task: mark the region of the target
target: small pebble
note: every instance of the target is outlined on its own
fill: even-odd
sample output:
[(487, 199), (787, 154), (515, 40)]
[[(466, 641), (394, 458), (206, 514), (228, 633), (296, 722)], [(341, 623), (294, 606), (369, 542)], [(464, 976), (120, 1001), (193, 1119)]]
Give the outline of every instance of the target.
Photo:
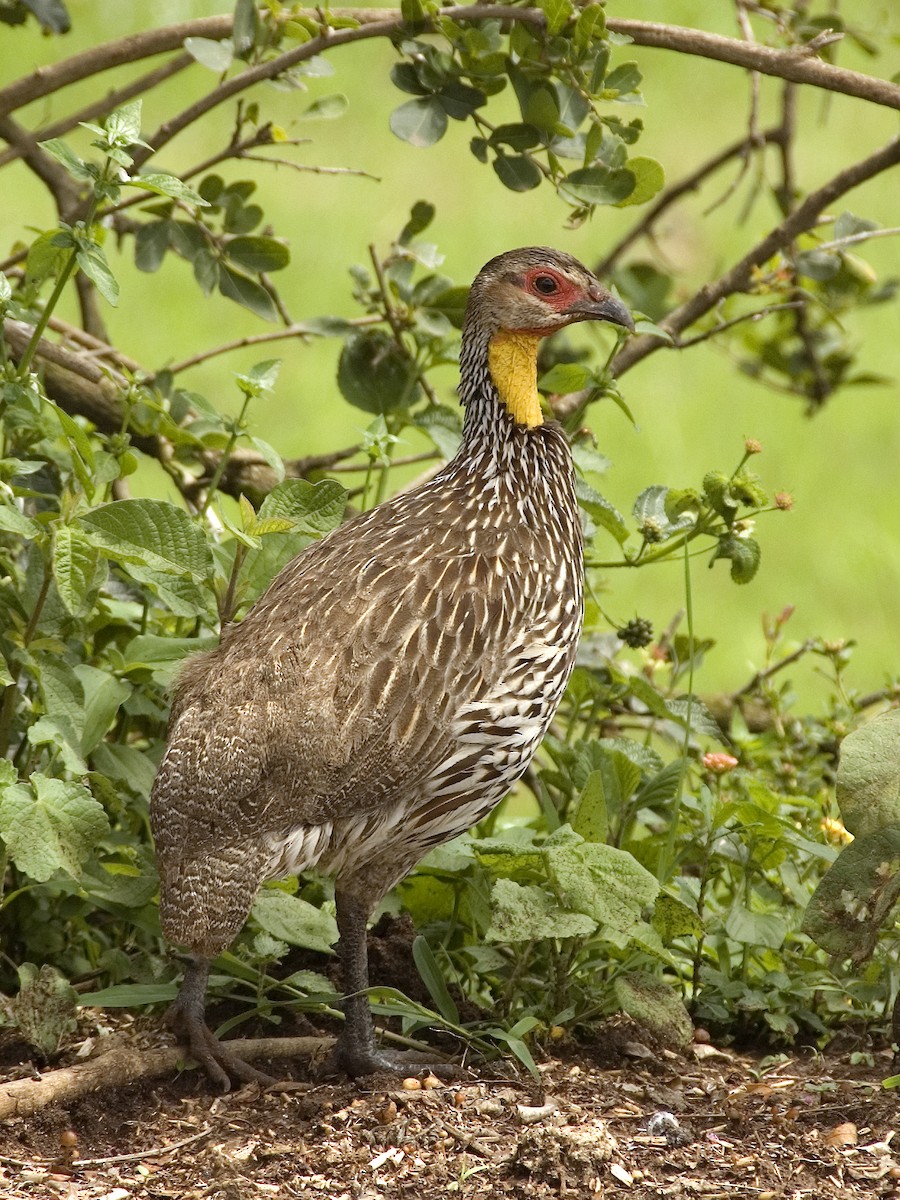
[(404, 1079), (403, 1080), (401, 1085), (404, 1091), (417, 1091), (422, 1089), (422, 1084), (420, 1080), (414, 1077), (409, 1077)]

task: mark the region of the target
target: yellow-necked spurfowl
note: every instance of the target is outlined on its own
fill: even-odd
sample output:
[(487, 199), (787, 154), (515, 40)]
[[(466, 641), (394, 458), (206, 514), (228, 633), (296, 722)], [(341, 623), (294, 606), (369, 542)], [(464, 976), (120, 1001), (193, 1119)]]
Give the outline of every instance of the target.
[(366, 923), (374, 907), (429, 849), (451, 839), (487, 815), (526, 769), (557, 707), (573, 665), (582, 616), (582, 540), (569, 444), (559, 426), (543, 421), (535, 379), (539, 339), (577, 321), (599, 320), (634, 329), (628, 312), (577, 259), (549, 248), (524, 248), (491, 259), (472, 285), (462, 334), (460, 399), (466, 408), (462, 444), (455, 458), (431, 480), (349, 521), (287, 564), (243, 622), (224, 629), (219, 648), (191, 660), (176, 687), (167, 747), (154, 784), (150, 808), (161, 882), (160, 915), (164, 935), (192, 952), (169, 1021), (218, 1084), (260, 1075), (221, 1044), (204, 1023), (209, 962), (228, 946), (243, 925), (261, 881), (315, 868), (334, 877), (346, 1020), (332, 1062), (351, 1075), (405, 1068), (376, 1044), (367, 997)]

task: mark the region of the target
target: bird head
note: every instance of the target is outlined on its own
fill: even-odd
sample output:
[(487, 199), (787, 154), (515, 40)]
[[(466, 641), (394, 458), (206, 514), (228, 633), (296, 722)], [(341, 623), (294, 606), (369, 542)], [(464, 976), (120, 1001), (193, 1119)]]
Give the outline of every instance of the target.
[(468, 335), (474, 343), (487, 344), (490, 377), (502, 402), (517, 424), (533, 427), (543, 423), (536, 383), (538, 346), (541, 339), (573, 323), (592, 320), (609, 322), (633, 331), (634, 323), (626, 307), (582, 264), (571, 255), (550, 249), (533, 247), (509, 251), (489, 261), (479, 273), (471, 288), (464, 325), (464, 346)]

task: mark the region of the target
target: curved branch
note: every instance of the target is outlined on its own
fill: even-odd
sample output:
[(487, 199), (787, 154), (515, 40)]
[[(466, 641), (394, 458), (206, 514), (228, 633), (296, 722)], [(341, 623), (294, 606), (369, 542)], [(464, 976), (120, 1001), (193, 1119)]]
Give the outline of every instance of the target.
[[(610, 31), (628, 36), (638, 45), (697, 55), (767, 74), (845, 94), (900, 110), (900, 85), (825, 63), (801, 49), (784, 51), (683, 27), (650, 22), (610, 18), (607, 23)], [(0, 116), (8, 114), (24, 105), (105, 70), (181, 48), (185, 38), (197, 36), (220, 40), (230, 36), (233, 22), (230, 14), (188, 21), (109, 42), (34, 72), (0, 90)], [(540, 9), (518, 8), (508, 4), (487, 4), (446, 8), (423, 24), (433, 30), (444, 16), (458, 22), (491, 19), (542, 25), (545, 19)], [(397, 10), (331, 9), (333, 19), (354, 19), (362, 25), (384, 24), (395, 30), (406, 24)], [(320, 10), (299, 10), (288, 14), (321, 20)], [(325, 38), (325, 47), (348, 39), (333, 42)], [(374, 30), (368, 36), (380, 36)]]
[[(871, 155), (840, 172), (816, 191), (809, 194), (802, 203), (728, 271), (717, 280), (702, 286), (694, 296), (659, 322), (660, 326), (677, 341), (677, 335), (711, 310), (722, 300), (735, 293), (749, 291), (754, 271), (801, 234), (812, 228), (823, 211), (842, 195), (900, 162), (900, 136)], [(643, 335), (628, 342), (611, 363), (611, 371), (619, 377), (644, 358), (666, 344), (662, 339), (649, 335)]]

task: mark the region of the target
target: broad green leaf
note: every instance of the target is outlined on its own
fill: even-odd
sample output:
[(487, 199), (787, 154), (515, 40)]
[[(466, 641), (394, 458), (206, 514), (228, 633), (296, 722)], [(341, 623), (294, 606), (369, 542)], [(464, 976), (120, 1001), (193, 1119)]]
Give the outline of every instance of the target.
[(73, 249), (72, 245), (66, 246), (59, 244), (58, 237), (61, 231), (57, 229), (45, 232), (36, 238), (29, 248), (26, 261), (26, 277), (29, 282), (40, 281), (58, 275), (68, 261)]
[(10, 1004), (11, 1015), (16, 1028), (26, 1042), (35, 1047), (46, 1057), (55, 1053), (64, 1034), (73, 1028), (77, 1002), (77, 995), (68, 980), (55, 968), (45, 963), (39, 967), (27, 961), (18, 967), (20, 990)]
[(620, 96), (627, 95), (637, 92), (642, 81), (642, 75), (636, 62), (625, 62), (613, 69), (606, 77), (604, 83), (604, 94), (609, 95), (614, 93)]
[(369, 413), (381, 414), (409, 405), (415, 394), (416, 381), (415, 366), (391, 336), (380, 330), (350, 335), (340, 355), (337, 380), (340, 391), (348, 402)]
[(577, 202), (592, 205), (616, 205), (628, 197), (634, 189), (636, 181), (632, 172), (626, 168), (614, 169), (600, 167), (579, 168), (566, 176), (559, 186), (562, 194), (567, 198)]
[(519, 884), (510, 879), (495, 879), (491, 893), (491, 923), (484, 936), (487, 942), (520, 942), (543, 938), (588, 937), (596, 931), (596, 922), (587, 914), (563, 910), (544, 887)]
[(622, 1009), (635, 1020), (648, 1028), (664, 1043), (682, 1048), (687, 1046), (693, 1041), (693, 1025), (681, 999), (674, 987), (648, 972), (631, 971), (622, 973), (615, 978), (613, 985), (616, 997)]
[(259, 519), (282, 518), (289, 520), (294, 528), (315, 537), (322, 536), (341, 523), (346, 509), (347, 497), (346, 489), (333, 480), (321, 480), (314, 483), (304, 479), (289, 479), (276, 486), (266, 497), (259, 511)]
[(31, 540), (37, 538), (42, 530), (39, 524), (18, 510), (14, 498), (7, 493), (3, 495), (0, 505), (0, 531), (16, 534), (24, 539)]
[(731, 561), (731, 577), (736, 583), (743, 584), (750, 582), (757, 572), (761, 557), (761, 549), (756, 539), (740, 537), (730, 534), (725, 534), (719, 538), (710, 565), (718, 559), (725, 558)]
[(42, 149), (63, 165), (71, 176), (79, 182), (84, 183), (94, 183), (95, 174), (69, 147), (65, 142), (58, 138), (53, 138), (39, 143)]
[(218, 41), (201, 37), (187, 37), (184, 42), (184, 48), (197, 62), (218, 74), (224, 73), (230, 67), (234, 57), (234, 44), (229, 40)]
[(432, 145), (442, 138), (446, 131), (448, 123), (447, 113), (436, 96), (427, 96), (405, 102), (392, 112), (389, 121), (391, 131), (399, 138), (416, 147), (426, 147)]
[(223, 264), (219, 264), (218, 285), (221, 294), (234, 301), (263, 319), (272, 322), (278, 321), (278, 311), (270, 294), (257, 282)]
[(296, 896), (292, 896), (278, 888), (262, 889), (252, 907), (252, 915), (260, 926), (275, 937), (290, 944), (317, 951), (330, 952), (338, 936), (336, 923), (333, 916)]
[(275, 271), (285, 268), (290, 263), (290, 253), (288, 247), (282, 242), (274, 238), (261, 236), (239, 236), (226, 241), (224, 247), (226, 255), (243, 269), (259, 273)]
[(91, 594), (106, 576), (106, 566), (98, 551), (78, 528), (70, 525), (59, 525), (54, 528), (52, 565), (54, 578), (60, 598), (71, 615), (79, 615), (91, 601)]
[(102, 807), (81, 784), (61, 781), (36, 772), (31, 778), (31, 786), (17, 784), (7, 788), (0, 795), (0, 833), (7, 846), (10, 856), (20, 870), (39, 882), (46, 882), (59, 869), (76, 878), (81, 866), (109, 830), (107, 818)]
[(882, 828), (900, 824), (900, 709), (892, 709), (875, 717), (845, 737), (841, 744), (836, 793), (844, 825), (855, 837), (871, 834)]
[(428, 228), (435, 216), (436, 210), (433, 204), (423, 201), (417, 201), (412, 206), (409, 219), (404, 226), (398, 239), (400, 245), (407, 245)]
[(802, 929), (829, 953), (840, 959), (849, 958), (857, 965), (865, 961), (874, 950), (880, 929), (893, 910), (900, 893), (900, 823), (894, 823), (858, 837), (844, 849), (819, 883), (804, 914)]
[(635, 185), (633, 191), (624, 199), (619, 202), (618, 206), (623, 207), (646, 203), (656, 195), (663, 187), (665, 183), (665, 173), (663, 167), (657, 160), (642, 156), (636, 156), (628, 159), (627, 168), (633, 175), (635, 179)]
[(515, 151), (521, 151), (535, 148), (540, 142), (540, 135), (535, 126), (525, 123), (499, 124), (492, 132), (489, 139), (491, 146), (506, 145)]
[(160, 266), (169, 247), (170, 223), (164, 220), (151, 222), (140, 226), (135, 235), (135, 264), (139, 270), (150, 273), (155, 272)]
[(498, 155), (493, 162), (493, 169), (506, 188), (518, 192), (524, 192), (539, 186), (542, 176), (537, 164), (531, 159), (522, 155)]
[(85, 699), (82, 730), (81, 751), (84, 755), (89, 755), (102, 739), (118, 714), (120, 708), (131, 695), (131, 686), (105, 671), (87, 664), (80, 664), (73, 669), (82, 685)]
[(575, 363), (557, 363), (548, 371), (541, 376), (538, 385), (541, 390), (546, 392), (565, 395), (579, 391), (586, 387), (592, 378), (592, 370), (583, 364)]
[(207, 207), (208, 203), (199, 193), (174, 175), (154, 172), (137, 176), (127, 182), (126, 186), (131, 186), (153, 193), (173, 198), (198, 207)]
[(26, 733), (26, 738), (29, 744), (36, 747), (48, 745), (52, 756), (58, 756), (66, 772), (72, 775), (82, 776), (87, 773), (87, 765), (81, 753), (80, 719), (76, 722), (64, 716), (53, 716), (43, 715), (29, 724)]
[(198, 585), (206, 583), (212, 569), (211, 555), (202, 528), (182, 509), (167, 501), (144, 499), (127, 499), (100, 506), (82, 515), (80, 520), (88, 538), (113, 560), (143, 564), (152, 570), (187, 577)]
[(574, 10), (571, 0), (540, 0), (540, 7), (546, 19), (548, 35), (555, 36), (563, 29), (573, 14)]
[(589, 842), (606, 842), (608, 833), (608, 814), (603, 775), (599, 770), (591, 772), (579, 796), (572, 825), (576, 833)]
[(576, 477), (576, 493), (579, 505), (587, 512), (595, 524), (607, 530), (621, 546), (629, 537), (629, 531), (621, 515), (615, 507), (580, 477)]
[(81, 241), (76, 252), (77, 263), (82, 272), (91, 280), (105, 299), (113, 306), (118, 305), (119, 289), (118, 284), (111, 271), (104, 253), (97, 243)]
[[(39, 22), (44, 32), (56, 34), (64, 34), (70, 31), (71, 25), (69, 15), (62, 0), (23, 0), (23, 2)], [(0, 19), (14, 24), (8, 7)], [(13, 7), (12, 14), (17, 11)]]
[(701, 937), (704, 932), (704, 925), (699, 915), (687, 905), (673, 896), (664, 893), (657, 896), (652, 919), (653, 926), (667, 945), (675, 938), (682, 936)]
[(586, 842), (580, 845), (548, 846), (545, 851), (549, 871), (559, 894), (563, 897), (567, 907), (586, 914), (611, 930), (628, 934), (642, 918), (642, 910), (653, 903), (659, 890), (659, 883), (631, 854), (605, 844)]
[(237, 0), (235, 7), (232, 34), (232, 41), (236, 56), (242, 59), (248, 57), (255, 44), (259, 31), (259, 17), (254, 0)]
[(755, 912), (736, 902), (729, 912), (725, 922), (725, 929), (729, 938), (741, 944), (764, 947), (774, 950), (780, 949), (787, 933), (787, 924), (784, 918), (774, 913), (763, 913)]

